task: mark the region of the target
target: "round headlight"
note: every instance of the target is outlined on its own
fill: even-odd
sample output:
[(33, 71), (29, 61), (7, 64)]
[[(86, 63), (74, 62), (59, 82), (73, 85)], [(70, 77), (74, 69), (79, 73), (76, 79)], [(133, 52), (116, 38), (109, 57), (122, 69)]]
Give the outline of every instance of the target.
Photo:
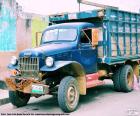
[(14, 56), (13, 55), (10, 62), (12, 65), (16, 65), (17, 63), (17, 58)]
[(54, 59), (51, 57), (47, 57), (45, 62), (48, 67), (52, 67), (54, 64)]

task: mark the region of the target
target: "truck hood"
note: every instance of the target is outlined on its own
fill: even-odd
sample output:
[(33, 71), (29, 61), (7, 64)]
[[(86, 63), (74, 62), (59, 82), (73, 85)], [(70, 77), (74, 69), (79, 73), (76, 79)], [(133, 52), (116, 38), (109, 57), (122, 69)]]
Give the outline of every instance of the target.
[(76, 46), (70, 43), (50, 43), (52, 44), (47, 44), (40, 46), (36, 48), (29, 49), (23, 50), (24, 51), (20, 52), (19, 57), (27, 57), (25, 56), (34, 57), (41, 57), (50, 56), (64, 52), (66, 52), (71, 50)]

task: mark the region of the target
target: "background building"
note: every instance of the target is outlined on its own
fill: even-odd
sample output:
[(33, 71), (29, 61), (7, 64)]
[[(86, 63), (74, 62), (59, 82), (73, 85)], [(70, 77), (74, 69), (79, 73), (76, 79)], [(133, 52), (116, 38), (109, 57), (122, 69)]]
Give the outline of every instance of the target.
[(16, 1), (17, 0), (1, 0), (0, 3), (0, 78), (1, 78), (7, 75), (6, 70), (7, 72), (7, 66), (10, 61), (11, 57), (15, 55), (17, 56), (20, 51), (27, 48), (35, 47), (39, 42), (41, 36), (41, 32), (46, 28), (48, 24), (48, 20), (47, 16), (43, 16), (35, 14), (31, 14), (22, 12), (22, 7), (17, 4)]

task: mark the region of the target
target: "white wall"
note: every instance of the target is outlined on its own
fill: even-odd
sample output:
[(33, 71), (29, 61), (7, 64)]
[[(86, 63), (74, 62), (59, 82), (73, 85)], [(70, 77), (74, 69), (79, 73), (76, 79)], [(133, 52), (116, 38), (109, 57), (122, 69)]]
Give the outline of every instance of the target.
[[(62, 12), (77, 12), (78, 10), (78, 5), (77, 0), (16, 0), (23, 8), (24, 11), (29, 12), (37, 13), (42, 14), (46, 14), (44, 15), (50, 14), (54, 14)], [(140, 6), (140, 0), (88, 0), (90, 1), (98, 3), (107, 4), (105, 5), (110, 5), (115, 6), (120, 8), (118, 9), (120, 9), (128, 11), (139, 12)], [(94, 8), (92, 5), (92, 7), (84, 5), (81, 6), (82, 10), (89, 10)]]

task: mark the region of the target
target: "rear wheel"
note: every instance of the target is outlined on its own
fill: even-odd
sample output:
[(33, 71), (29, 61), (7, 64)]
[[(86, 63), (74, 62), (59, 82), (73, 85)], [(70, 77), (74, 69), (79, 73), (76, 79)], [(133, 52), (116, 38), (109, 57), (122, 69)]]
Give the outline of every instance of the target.
[(114, 73), (113, 77), (114, 89), (119, 92), (121, 91), (120, 78), (122, 68), (121, 67)]
[(136, 76), (137, 80), (138, 83), (140, 79), (139, 77), (140, 75), (139, 68), (139, 64), (136, 62), (133, 67), (133, 71), (135, 76)]
[(122, 91), (125, 92), (129, 92), (133, 90), (133, 88), (134, 76), (132, 67), (129, 65), (125, 65), (122, 69), (120, 77), (120, 82)]
[(29, 94), (17, 91), (9, 91), (9, 98), (11, 102), (14, 106), (21, 107), (27, 105), (27, 104), (29, 100), (31, 95)]
[(134, 76), (132, 67), (130, 65), (126, 65), (124, 66), (119, 68), (116, 72), (113, 77), (114, 86), (116, 91), (129, 92), (133, 90), (133, 86)]
[(77, 107), (79, 102), (79, 91), (78, 84), (76, 79), (70, 76), (66, 77), (63, 79), (62, 80), (60, 83), (58, 90), (58, 102), (61, 109), (65, 112), (71, 112), (75, 110), (76, 110)]

